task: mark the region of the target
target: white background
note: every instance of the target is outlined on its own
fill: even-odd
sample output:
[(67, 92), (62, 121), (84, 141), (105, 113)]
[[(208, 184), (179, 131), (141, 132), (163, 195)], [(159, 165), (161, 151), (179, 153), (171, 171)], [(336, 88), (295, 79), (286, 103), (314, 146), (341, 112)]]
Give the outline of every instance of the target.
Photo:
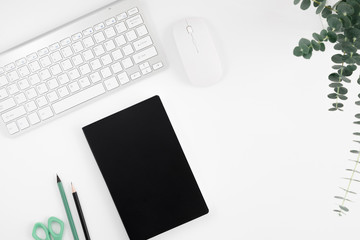
[[(351, 197), (356, 202), (349, 205), (350, 213), (341, 219), (332, 212), (339, 202), (332, 197), (341, 193), (338, 186), (346, 187), (347, 182), (340, 178), (349, 176), (344, 170), (353, 166), (346, 160), (352, 156), (348, 151), (354, 146), (352, 132), (357, 128), (352, 124), (354, 114), (360, 111), (353, 103), (360, 88), (354, 81), (349, 94), (350, 100), (345, 103), (345, 112), (327, 112), (331, 102), (326, 96), (331, 91), (328, 87), (327, 75), (332, 71), (330, 57), (335, 51), (329, 47), (327, 53), (316, 53), (310, 61), (294, 57), (291, 52), (301, 37), (310, 37), (313, 32), (321, 30), (321, 23), (313, 8), (305, 12), (292, 4), (292, 0), (255, 1), (233, 0), (143, 0), (168, 58), (170, 66), (168, 70), (92, 103), (76, 111), (15, 139), (0, 136), (0, 239), (32, 239), (31, 234), (34, 222), (46, 222), (48, 217), (55, 215), (66, 222), (65, 239), (73, 239), (56, 184), (56, 172), (62, 178), (80, 237), (84, 239), (71, 194), (70, 181), (74, 182), (78, 190), (92, 239), (128, 239), (125, 231), (100, 172), (84, 138), (81, 128), (86, 125), (154, 95), (160, 95), (210, 210), (208, 215), (154, 238), (174, 240), (223, 239), (359, 239), (360, 196)], [(0, 8), (1, 51), (38, 35), (111, 2), (110, 0), (2, 0)], [(198, 16), (206, 19), (212, 31), (225, 67), (225, 75), (222, 83), (206, 88), (193, 87), (187, 80), (177, 54), (171, 32), (174, 23), (188, 16)], [(353, 184), (352, 190), (360, 192), (360, 185)]]

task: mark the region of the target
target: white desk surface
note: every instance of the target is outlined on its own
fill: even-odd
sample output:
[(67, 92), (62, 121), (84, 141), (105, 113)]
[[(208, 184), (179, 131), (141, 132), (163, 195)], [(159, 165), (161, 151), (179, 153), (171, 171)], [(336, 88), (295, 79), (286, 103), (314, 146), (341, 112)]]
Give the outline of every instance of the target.
[[(67, 228), (64, 239), (73, 239), (56, 184), (56, 172), (62, 178), (80, 237), (84, 239), (70, 191), (70, 181), (74, 182), (78, 190), (92, 239), (128, 239), (124, 228), (96, 163), (89, 149), (81, 128), (86, 125), (156, 94), (160, 95), (210, 210), (210, 214), (154, 238), (159, 240), (240, 239), (293, 239), (359, 239), (360, 196), (354, 196), (348, 216), (340, 218), (332, 212), (338, 202), (332, 197), (340, 193), (338, 187), (347, 184), (340, 178), (346, 176), (345, 168), (353, 167), (346, 160), (351, 157), (349, 151), (353, 144), (353, 116), (359, 109), (353, 106), (353, 100), (348, 101), (343, 113), (327, 111), (331, 103), (326, 96), (329, 92), (327, 76), (331, 70), (330, 57), (334, 51), (330, 47), (326, 53), (316, 53), (310, 61), (294, 57), (291, 52), (301, 37), (310, 37), (313, 32), (322, 30), (319, 18), (313, 14), (313, 10), (304, 12), (297, 6), (293, 6), (293, 1), (195, 0), (168, 1), (164, 0), (142, 0), (148, 11), (169, 60), (170, 68), (164, 72), (95, 102), (13, 140), (0, 135), (0, 239), (32, 239), (31, 234), (34, 223), (38, 221), (45, 222), (49, 216), (56, 216), (64, 220)], [(1, 32), (0, 50), (4, 50), (111, 2), (96, 0), (1, 0), (0, 25)], [(223, 82), (207, 88), (197, 88), (188, 83), (175, 49), (170, 29), (175, 22), (189, 16), (198, 16), (206, 18), (215, 37), (226, 71)], [(360, 87), (356, 85), (357, 91), (352, 90), (348, 96), (354, 96), (360, 91)], [(360, 192), (360, 186), (354, 183), (353, 190)]]

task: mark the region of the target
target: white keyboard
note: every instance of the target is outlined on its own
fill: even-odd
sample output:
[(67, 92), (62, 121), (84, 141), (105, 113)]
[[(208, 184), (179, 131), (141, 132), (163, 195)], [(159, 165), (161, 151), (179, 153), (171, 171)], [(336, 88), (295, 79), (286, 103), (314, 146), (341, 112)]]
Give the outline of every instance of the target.
[(11, 135), (19, 134), (56, 117), (58, 115), (72, 108), (90, 100), (155, 73), (164, 68), (164, 58), (151, 32), (137, 1), (131, 0), (125, 0), (114, 3), (87, 15), (0, 55), (0, 120), (6, 131)]

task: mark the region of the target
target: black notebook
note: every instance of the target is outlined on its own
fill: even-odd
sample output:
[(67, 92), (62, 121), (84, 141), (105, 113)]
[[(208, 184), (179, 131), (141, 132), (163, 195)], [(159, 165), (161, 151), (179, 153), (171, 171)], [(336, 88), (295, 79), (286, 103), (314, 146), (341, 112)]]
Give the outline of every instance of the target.
[(103, 176), (128, 234), (131, 240), (139, 240), (148, 239), (208, 213), (208, 209), (168, 117), (159, 97), (155, 96), (151, 98), (103, 119), (83, 128), (84, 133)]

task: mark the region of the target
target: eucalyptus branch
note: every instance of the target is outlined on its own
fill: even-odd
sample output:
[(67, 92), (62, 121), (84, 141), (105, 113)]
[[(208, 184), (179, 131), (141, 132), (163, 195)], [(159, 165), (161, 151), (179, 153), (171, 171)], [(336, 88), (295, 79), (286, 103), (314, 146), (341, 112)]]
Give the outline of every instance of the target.
[[(326, 8), (336, 13), (337, 13), (337, 10), (336, 10), (329, 6), (325, 6), (325, 8)], [(322, 3), (316, 0), (311, 0), (311, 1), (320, 5)], [(325, 2), (327, 1), (325, 0), (324, 0)]]

